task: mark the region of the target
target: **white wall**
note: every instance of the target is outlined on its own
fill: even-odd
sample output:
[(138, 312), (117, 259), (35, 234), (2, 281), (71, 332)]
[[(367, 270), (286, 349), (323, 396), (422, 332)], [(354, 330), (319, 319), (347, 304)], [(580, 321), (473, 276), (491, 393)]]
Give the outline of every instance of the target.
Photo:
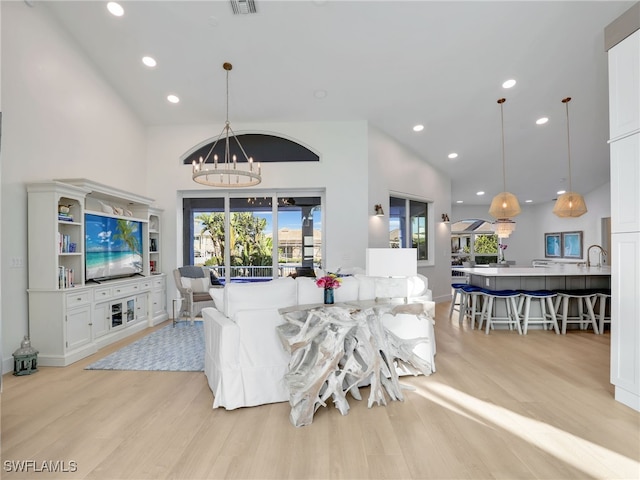
[[(26, 183), (57, 178), (84, 177), (119, 188), (145, 194), (145, 185), (139, 182), (146, 174), (145, 153), (146, 137), (144, 128), (123, 102), (93, 68), (92, 64), (62, 30), (45, 16), (42, 8), (30, 8), (23, 2), (2, 2), (2, 91), (3, 103), (1, 216), (3, 227), (0, 240), (2, 247), (2, 299), (12, 299), (1, 303), (3, 372), (13, 370), (11, 353), (17, 349), (28, 328), (27, 229)], [(17, 261), (21, 266), (10, 269)]]
[(419, 266), (418, 271), (429, 278), (429, 286), (433, 292), (434, 302), (450, 300), (450, 235), (448, 226), (440, 221), (441, 213), (450, 213), (451, 203), (451, 183), (450, 178), (427, 163), (413, 152), (400, 145), (390, 137), (374, 127), (369, 127), (369, 195), (366, 207), (369, 218), (369, 247), (388, 247), (389, 237), (389, 216), (379, 217), (373, 216), (374, 205), (381, 203), (385, 212), (389, 212), (389, 193), (394, 192), (417, 197), (433, 202), (432, 213), (434, 220), (430, 234), (434, 240), (432, 266)]
[[(0, 203), (3, 228), (0, 234), (2, 275), (0, 279), (3, 299), (1, 310), (3, 372), (12, 371), (12, 354), (28, 330), (27, 226), (26, 183), (51, 179), (82, 177), (156, 199), (156, 205), (164, 210), (162, 229), (162, 268), (167, 273), (179, 263), (182, 226), (178, 222), (181, 212), (181, 194), (207, 190), (191, 181), (190, 167), (179, 163), (180, 156), (195, 145), (220, 133), (222, 125), (201, 125), (145, 128), (95, 69), (91, 61), (57, 24), (44, 14), (43, 8), (30, 8), (22, 2), (2, 2), (2, 80), (3, 119)], [(434, 200), (434, 217), (448, 211), (450, 204), (450, 180), (385, 135), (369, 127), (365, 121), (341, 122), (233, 124), (236, 133), (263, 132), (285, 136), (306, 145), (321, 155), (318, 163), (263, 164), (263, 184), (250, 192), (257, 196), (261, 190), (310, 188), (326, 190), (325, 224), (326, 268), (365, 267), (365, 247), (381, 245), (388, 236), (372, 216), (373, 203), (388, 205), (389, 190)], [(435, 299), (449, 294), (449, 244), (447, 227), (438, 221), (435, 225), (435, 265), (420, 269), (430, 280)], [(169, 277), (168, 300), (175, 298)]]
[[(0, 36), (0, 112), (2, 112), (2, 99), (1, 101), (2, 83), (1, 79), (2, 77), (2, 54), (1, 56), (2, 49), (1, 34)], [(2, 312), (0, 308), (0, 362), (2, 361), (4, 348), (3, 348), (2, 321)], [(1, 186), (2, 182), (2, 161), (1, 144), (0, 146), (0, 212), (2, 208), (2, 201), (1, 194), (2, 190)], [(0, 306), (2, 303), (2, 279), (0, 274)], [(0, 223), (0, 252), (2, 252), (2, 226)], [(2, 381), (1, 376), (2, 372), (2, 368), (0, 363), (0, 393), (2, 390)], [(0, 2), (0, 27), (2, 23), (2, 2)], [(0, 258), (0, 265), (4, 262), (4, 258)], [(0, 130), (0, 140), (1, 138), (1, 128)]]
[[(582, 260), (570, 260), (575, 261), (586, 261), (586, 251), (589, 245), (602, 243), (602, 233), (601, 220), (610, 216), (611, 205), (610, 198), (610, 184), (608, 183), (593, 191), (584, 195), (588, 210), (583, 216), (576, 218), (560, 218), (552, 213), (554, 202), (531, 206), (521, 203), (522, 213), (513, 219), (516, 221), (516, 231), (502, 242), (508, 245), (505, 255), (507, 260), (514, 260), (519, 265), (530, 265), (532, 259), (544, 259), (544, 233), (552, 232), (583, 231), (583, 247), (584, 255)], [(493, 221), (492, 217), (488, 213), (488, 206), (466, 206), (457, 204), (452, 207), (451, 221), (453, 222), (467, 218), (478, 218)], [(592, 262), (597, 260), (594, 252)]]
[[(367, 204), (367, 122), (324, 122), (257, 124), (239, 124), (231, 122), (236, 134), (248, 132), (263, 132), (284, 136), (307, 146), (320, 155), (320, 162), (280, 163), (262, 163), (263, 182), (256, 189), (242, 189), (242, 194), (256, 197), (261, 191), (305, 188), (326, 189), (325, 234), (324, 240), (326, 256), (322, 265), (331, 270), (355, 266), (364, 267), (367, 242), (368, 211)], [(147, 179), (149, 195), (157, 200), (157, 205), (164, 210), (162, 233), (163, 237), (162, 262), (163, 270), (169, 271), (182, 261), (181, 243), (183, 226), (177, 222), (182, 206), (180, 197), (221, 190), (200, 186), (191, 180), (191, 165), (181, 165), (179, 159), (185, 152), (206, 139), (217, 136), (221, 129), (221, 125), (199, 125), (183, 127), (151, 127), (148, 132), (148, 159), (150, 168)]]

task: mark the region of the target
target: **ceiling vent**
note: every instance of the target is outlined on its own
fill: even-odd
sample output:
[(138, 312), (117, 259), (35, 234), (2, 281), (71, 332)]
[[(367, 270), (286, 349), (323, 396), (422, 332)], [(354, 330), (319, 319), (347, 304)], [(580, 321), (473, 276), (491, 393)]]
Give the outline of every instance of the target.
[(230, 0), (234, 14), (248, 14), (257, 12), (254, 0)]

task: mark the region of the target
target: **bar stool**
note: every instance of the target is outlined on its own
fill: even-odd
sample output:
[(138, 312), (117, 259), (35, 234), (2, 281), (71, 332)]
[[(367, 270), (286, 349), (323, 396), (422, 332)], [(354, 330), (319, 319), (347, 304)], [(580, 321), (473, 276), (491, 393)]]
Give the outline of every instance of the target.
[[(494, 328), (494, 324), (501, 323), (508, 324), (511, 331), (515, 325), (519, 334), (522, 334), (518, 313), (518, 308), (515, 300), (520, 296), (520, 293), (514, 290), (504, 290), (498, 291), (486, 289), (481, 289), (484, 296), (482, 312), (479, 325), (480, 330), (485, 319), (487, 321), (485, 334), (489, 334), (489, 330)], [(495, 302), (502, 300), (505, 302), (506, 316), (502, 317), (493, 316), (492, 311)]]
[[(568, 323), (579, 323), (581, 329), (586, 329), (586, 322), (591, 322), (592, 327), (595, 334), (599, 333), (593, 308), (593, 302), (597, 296), (594, 290), (556, 290), (557, 295), (554, 308), (557, 315), (560, 313), (560, 305), (562, 302), (562, 311), (561, 315), (562, 325), (562, 334), (566, 334), (566, 328)], [(578, 312), (578, 316), (568, 316), (569, 306), (573, 299), (577, 304)]]
[[(523, 334), (527, 334), (529, 323), (541, 324), (545, 330), (549, 327), (553, 326), (556, 334), (559, 334), (559, 329), (555, 312), (555, 308), (552, 299), (558, 295), (554, 291), (540, 290), (530, 291), (522, 290), (518, 307), (518, 311), (522, 312), (521, 315), (523, 322)], [(539, 317), (534, 317), (530, 315), (531, 300), (538, 300), (541, 313)]]
[(611, 323), (611, 317), (606, 315), (607, 305), (608, 301), (610, 308), (611, 290), (609, 289), (602, 289), (596, 291), (596, 299), (593, 306), (595, 311), (596, 302), (598, 306), (598, 316), (597, 314), (599, 333), (604, 334), (604, 327), (605, 323)]
[[(462, 304), (467, 294), (462, 290), (462, 287), (466, 286), (466, 283), (452, 283), (451, 286), (454, 291), (453, 296), (450, 307), (449, 316), (449, 320), (451, 320), (454, 311), (457, 311), (460, 316), (461, 308)], [(460, 297), (456, 304), (458, 297)]]
[[(483, 293), (480, 287), (469, 285), (464, 285), (461, 289), (465, 294), (464, 304), (461, 308), (462, 313), (459, 317), (459, 323), (462, 323), (465, 317), (469, 317), (471, 329), (475, 328), (476, 317), (481, 317), (482, 310), (481, 308), (483, 297)], [(480, 305), (478, 300), (478, 299), (480, 299)], [(481, 318), (477, 320), (480, 322)]]

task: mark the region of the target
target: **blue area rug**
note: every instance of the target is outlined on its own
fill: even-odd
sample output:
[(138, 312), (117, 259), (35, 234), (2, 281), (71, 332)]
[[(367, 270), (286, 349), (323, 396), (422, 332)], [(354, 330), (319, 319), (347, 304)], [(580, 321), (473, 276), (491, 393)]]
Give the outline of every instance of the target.
[(204, 353), (205, 349), (203, 328), (202, 321), (196, 321), (193, 326), (186, 322), (179, 323), (175, 326), (169, 325), (153, 332), (148, 335), (89, 365), (84, 369), (91, 370), (131, 370), (154, 371), (204, 371)]

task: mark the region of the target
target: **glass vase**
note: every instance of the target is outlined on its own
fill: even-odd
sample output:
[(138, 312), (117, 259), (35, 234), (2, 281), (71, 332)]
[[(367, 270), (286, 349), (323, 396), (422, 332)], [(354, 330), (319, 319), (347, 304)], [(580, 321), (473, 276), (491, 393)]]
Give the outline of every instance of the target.
[(324, 288), (324, 304), (334, 304), (334, 289), (330, 288), (326, 288), (325, 290)]

